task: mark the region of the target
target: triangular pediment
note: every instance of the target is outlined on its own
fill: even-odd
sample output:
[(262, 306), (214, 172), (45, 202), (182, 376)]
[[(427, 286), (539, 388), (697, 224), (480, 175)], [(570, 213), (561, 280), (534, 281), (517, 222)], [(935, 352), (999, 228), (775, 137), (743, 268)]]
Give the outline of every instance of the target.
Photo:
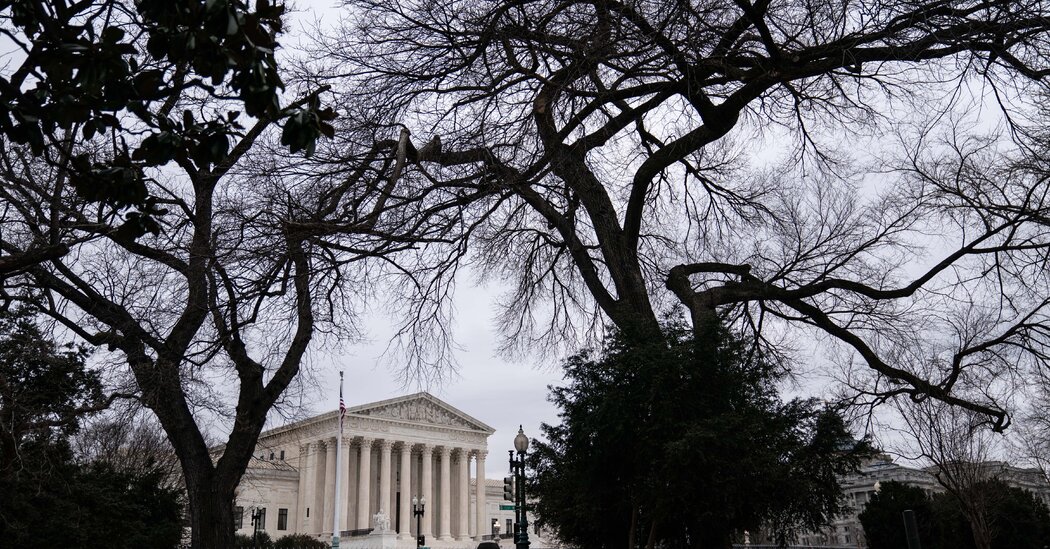
[(351, 414), (408, 423), (430, 425), (484, 432), (492, 435), (494, 429), (428, 393), (421, 392), (415, 394), (353, 407), (346, 411)]

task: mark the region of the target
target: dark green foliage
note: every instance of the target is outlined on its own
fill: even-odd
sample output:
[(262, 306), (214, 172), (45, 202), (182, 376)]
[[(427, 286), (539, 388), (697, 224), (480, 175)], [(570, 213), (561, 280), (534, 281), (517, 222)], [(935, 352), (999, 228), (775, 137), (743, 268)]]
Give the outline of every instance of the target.
[[(67, 455), (65, 461), (54, 455), (50, 458), (55, 465), (47, 474), (24, 477), (3, 483), (0, 537), (14, 547), (29, 549), (54, 547), (132, 549), (173, 548), (178, 546), (182, 533), (180, 494), (176, 489), (161, 487), (163, 480), (156, 471), (138, 475), (114, 470), (108, 463), (77, 465)], [(54, 448), (55, 453), (62, 452), (62, 448)]]
[(564, 363), (568, 385), (551, 389), (551, 400), (560, 407), (562, 424), (541, 426), (548, 443), (538, 443), (530, 461), (535, 474), (530, 487), (541, 523), (551, 528), (570, 545), (592, 547), (645, 547), (651, 534), (656, 547), (728, 547), (733, 534), (766, 522), (782, 533), (824, 523), (839, 510), (837, 474), (852, 470), (867, 447), (852, 440), (839, 415), (809, 399), (781, 403), (774, 386), (779, 376), (770, 364), (745, 356), (741, 343), (722, 327), (712, 329), (702, 341), (694, 341), (687, 330), (676, 323), (666, 328), (666, 340), (633, 346), (617, 335), (609, 339), (601, 353), (583, 352)]
[(987, 489), (995, 492), (992, 500), (997, 502), (993, 510), (992, 522), (995, 533), (993, 541), (993, 549), (1044, 549), (1050, 541), (1050, 511), (1044, 503), (1028, 491), (1006, 485), (1000, 482), (991, 481), (985, 484)]
[(958, 500), (949, 493), (938, 493), (929, 498), (930, 518), (930, 523), (926, 524), (919, 522), (921, 517), (917, 517), (917, 524), (920, 530), (929, 532), (929, 541), (922, 547), (929, 547), (933, 549), (977, 549), (973, 534), (968, 521)]
[[(906, 509), (914, 509), (923, 549), (972, 549), (976, 547), (970, 526), (957, 498), (949, 493), (938, 493), (929, 498), (921, 489), (891, 481), (882, 484), (880, 493), (874, 495), (859, 517), (870, 549), (899, 549), (906, 546), (903, 530), (902, 512)], [(992, 549), (1043, 549), (1050, 538), (1050, 510), (1030, 492), (1008, 485), (1000, 480), (987, 480), (977, 484), (969, 489), (982, 491), (982, 500), (990, 505), (987, 514), (992, 536)]]
[(213, 95), (227, 95), (229, 89), (238, 97), (240, 108), (253, 118), (287, 119), (284, 140), (292, 151), (312, 152), (317, 137), (330, 134), (334, 111), (320, 108), (316, 100), (294, 111), (282, 111), (278, 97), (284, 86), (278, 73), (275, 52), (285, 5), (267, 0), (138, 0), (133, 4), (111, 0), (92, 0), (73, 3), (30, 0), (0, 0), (0, 14), (9, 18), (26, 56), (20, 68), (0, 78), (0, 133), (13, 143), (26, 144), (39, 157), (48, 143), (73, 132), (87, 140), (104, 135), (132, 135), (122, 114), (133, 113), (148, 129), (136, 149), (130, 152), (123, 139), (112, 138), (115, 149), (105, 160), (93, 160), (86, 154), (73, 156), (71, 180), (85, 198), (108, 202), (119, 208), (134, 208), (126, 228), (137, 233), (159, 229), (154, 217), (163, 214), (147, 191), (143, 168), (162, 165), (172, 160), (190, 161), (205, 169), (225, 156), (231, 137), (239, 134), (238, 111), (217, 112), (197, 121), (189, 111), (170, 119), (167, 112), (184, 90), (197, 89)]
[(922, 489), (894, 481), (881, 482), (880, 491), (874, 494), (858, 517), (864, 529), (866, 541), (871, 549), (908, 547), (904, 532), (902, 511), (910, 509), (914, 511), (923, 547), (929, 547), (932, 539), (933, 512), (930, 500)]
[(273, 542), (273, 549), (328, 549), (329, 545), (308, 535), (302, 534), (290, 534), (282, 537)]
[(255, 536), (251, 535), (235, 534), (235, 549), (274, 549), (274, 542), (266, 531), (258, 531)]
[(181, 513), (180, 492), (166, 486), (163, 470), (156, 467), (137, 472), (121, 471), (106, 463), (76, 463), (67, 439), (78, 430), (83, 416), (104, 406), (98, 374), (85, 368), (83, 351), (61, 348), (43, 335), (26, 313), (0, 314), (0, 432), (2, 448), (0, 472), (0, 545), (27, 549), (50, 547), (136, 549), (176, 547), (181, 537)]
[(72, 434), (79, 428), (81, 418), (86, 411), (99, 409), (104, 405), (101, 384), (98, 373), (85, 368), (86, 351), (70, 347), (62, 348), (44, 336), (27, 311), (14, 312), (0, 312), (0, 478), (23, 471), (46, 467), (51, 444)]
[(7, 546), (27, 549), (51, 547), (133, 549), (172, 548), (178, 546), (182, 533), (180, 492), (166, 486), (159, 470), (138, 473), (122, 472), (105, 463), (78, 464), (72, 460), (67, 447), (60, 443), (36, 451), (35, 456), (47, 456), (48, 470), (34, 473), (25, 471), (0, 479), (0, 537)]

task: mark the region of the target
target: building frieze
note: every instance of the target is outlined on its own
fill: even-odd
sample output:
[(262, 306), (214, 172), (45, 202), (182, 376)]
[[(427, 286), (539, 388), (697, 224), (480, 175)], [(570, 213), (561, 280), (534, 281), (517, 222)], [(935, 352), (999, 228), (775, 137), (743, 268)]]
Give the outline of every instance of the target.
[[(486, 447), (491, 428), (474, 422), (472, 418), (440, 404), (430, 395), (422, 393), (409, 399), (396, 399), (356, 408), (345, 416), (343, 437), (347, 442), (362, 436), (376, 439), (442, 446), (441, 442), (459, 442), (474, 449)], [(330, 412), (302, 422), (263, 433), (259, 441), (260, 446), (278, 446), (292, 443), (300, 445), (320, 441), (323, 445), (338, 435), (338, 413)]]

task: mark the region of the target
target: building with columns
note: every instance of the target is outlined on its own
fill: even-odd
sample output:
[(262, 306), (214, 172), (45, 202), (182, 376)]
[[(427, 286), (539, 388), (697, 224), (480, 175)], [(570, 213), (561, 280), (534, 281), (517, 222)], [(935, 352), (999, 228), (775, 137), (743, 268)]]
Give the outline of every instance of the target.
[(431, 547), (475, 547), (482, 537), (492, 534), (492, 520), (501, 518), (499, 502), (487, 495), (485, 477), (487, 440), (495, 429), (425, 392), (348, 408), (342, 436), (342, 452), (337, 460), (338, 410), (261, 433), (254, 456), (236, 494), (235, 525), (239, 533), (251, 534), (251, 509), (265, 510), (261, 528), (275, 538), (299, 532), (327, 541), (332, 537), (337, 468), (343, 473), (338, 495), (342, 544), (363, 547), (376, 545), (376, 531), (390, 523), (382, 547), (416, 547), (417, 525), (410, 506), (413, 497), (426, 498), (426, 509), (419, 529)]
[[(880, 454), (868, 460), (856, 471), (839, 478), (846, 506), (843, 514), (835, 518), (831, 523), (816, 531), (802, 533), (797, 540), (798, 546), (810, 548), (863, 549), (867, 546), (859, 516), (883, 483), (893, 481), (920, 488), (929, 495), (945, 491), (936, 478), (937, 467), (933, 466), (918, 468), (897, 464), (888, 455)], [(1016, 467), (1004, 462), (992, 461), (972, 465), (983, 469), (987, 478), (996, 478), (1003, 481), (1008, 485), (1026, 490), (1045, 503), (1050, 506), (1050, 486), (1040, 469)], [(773, 538), (769, 535), (762, 542), (771, 543)], [(762, 540), (761, 536), (755, 535), (751, 540)]]

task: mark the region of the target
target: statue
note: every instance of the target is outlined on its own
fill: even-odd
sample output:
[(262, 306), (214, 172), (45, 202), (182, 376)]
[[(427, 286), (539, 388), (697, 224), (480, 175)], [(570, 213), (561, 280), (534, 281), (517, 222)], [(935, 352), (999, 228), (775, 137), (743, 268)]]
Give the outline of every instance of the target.
[(374, 516), (375, 531), (379, 533), (386, 533), (390, 531), (390, 521), (388, 517), (383, 510), (378, 511)]

